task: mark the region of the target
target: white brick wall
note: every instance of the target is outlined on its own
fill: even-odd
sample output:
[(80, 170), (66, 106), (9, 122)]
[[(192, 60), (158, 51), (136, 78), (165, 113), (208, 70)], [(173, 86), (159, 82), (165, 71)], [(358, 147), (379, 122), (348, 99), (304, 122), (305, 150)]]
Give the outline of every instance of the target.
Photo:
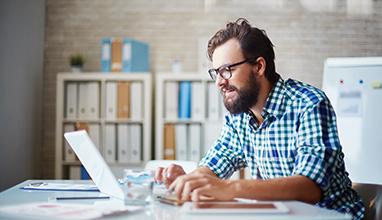
[(44, 178), (53, 178), (54, 164), (55, 99), (55, 78), (57, 72), (69, 71), (68, 58), (71, 54), (81, 52), (86, 56), (85, 71), (98, 71), (100, 67), (100, 39), (108, 36), (129, 37), (148, 42), (150, 46), (151, 72), (171, 71), (171, 62), (177, 57), (181, 59), (184, 71), (197, 71), (197, 48), (198, 38), (211, 36), (227, 22), (242, 17), (248, 18), (252, 25), (265, 29), (275, 45), (277, 71), (284, 77), (292, 77), (321, 87), (323, 64), (326, 57), (341, 56), (382, 56), (382, 12), (381, 1), (366, 0), (374, 4), (372, 11), (367, 10), (363, 13), (347, 13), (347, 0), (334, 0), (320, 1), (319, 5), (314, 5), (308, 0), (272, 0), (264, 1), (242, 0), (117, 0), (47, 0), (44, 73), (43, 152), (42, 160)]

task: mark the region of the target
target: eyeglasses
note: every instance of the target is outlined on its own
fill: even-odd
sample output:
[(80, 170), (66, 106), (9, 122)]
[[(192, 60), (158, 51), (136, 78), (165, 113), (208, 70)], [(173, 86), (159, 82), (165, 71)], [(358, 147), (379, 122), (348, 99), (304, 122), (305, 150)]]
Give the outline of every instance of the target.
[(231, 78), (232, 76), (232, 69), (230, 68), (240, 65), (249, 61), (250, 60), (246, 59), (242, 61), (237, 63), (231, 64), (227, 64), (220, 67), (216, 69), (209, 69), (208, 72), (212, 80), (216, 81), (218, 73), (223, 79), (227, 80)]

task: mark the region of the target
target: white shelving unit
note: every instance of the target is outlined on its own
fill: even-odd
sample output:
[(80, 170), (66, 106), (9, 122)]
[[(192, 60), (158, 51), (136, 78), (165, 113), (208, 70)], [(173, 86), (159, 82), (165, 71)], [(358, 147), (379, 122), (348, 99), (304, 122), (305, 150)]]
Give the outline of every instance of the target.
[[(79, 161), (68, 162), (64, 160), (64, 147), (65, 149), (63, 134), (65, 124), (74, 124), (80, 122), (99, 125), (99, 151), (104, 155), (105, 148), (104, 144), (105, 140), (105, 130), (106, 125), (140, 125), (141, 131), (141, 156), (140, 162), (131, 163), (127, 162), (123, 163), (119, 162), (108, 163), (116, 176), (121, 176), (123, 169), (128, 168), (142, 168), (147, 161), (151, 159), (152, 134), (151, 133), (152, 129), (151, 125), (152, 119), (152, 95), (151, 90), (152, 86), (150, 73), (58, 73), (57, 78), (56, 117), (56, 131), (55, 176), (58, 179), (68, 178), (68, 174), (70, 166), (76, 166), (81, 165)], [(109, 82), (138, 82), (142, 83), (142, 111), (141, 118), (129, 119), (106, 119), (106, 84)], [(65, 115), (66, 103), (65, 105), (66, 85), (69, 83), (84, 83), (86, 82), (96, 82), (98, 86), (99, 108), (97, 117), (92, 119), (76, 117), (68, 119)]]
[[(200, 158), (210, 146), (206, 146), (206, 139), (212, 140), (216, 140), (220, 134), (220, 130), (223, 124), (223, 116), (225, 112), (221, 97), (218, 93), (218, 111), (218, 115), (212, 119), (209, 116), (208, 106), (211, 104), (208, 100), (208, 87), (213, 86), (215, 90), (212, 91), (218, 92), (218, 90), (211, 79), (208, 74), (202, 73), (188, 72), (179, 74), (169, 73), (157, 73), (155, 77), (156, 88), (155, 91), (156, 115), (155, 121), (156, 125), (155, 146), (155, 159), (164, 159), (164, 128), (165, 124), (172, 124), (176, 125), (183, 124), (189, 125), (196, 124), (200, 125), (201, 129), (201, 133), (200, 135), (201, 141)], [(200, 97), (203, 101), (202, 105), (204, 106), (203, 116), (196, 119), (192, 117), (188, 119), (170, 118), (166, 118), (165, 108), (166, 96), (166, 83), (170, 82), (174, 82), (178, 83), (183, 81), (200, 82), (201, 84), (201, 88), (202, 92), (200, 94), (204, 97)]]

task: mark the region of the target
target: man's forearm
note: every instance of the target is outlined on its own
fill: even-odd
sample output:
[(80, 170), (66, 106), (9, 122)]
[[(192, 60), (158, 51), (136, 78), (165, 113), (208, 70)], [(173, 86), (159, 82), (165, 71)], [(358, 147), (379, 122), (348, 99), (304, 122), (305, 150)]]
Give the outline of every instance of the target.
[(295, 200), (302, 201), (308, 203), (314, 204), (320, 201), (321, 195), (321, 190), (313, 181), (306, 177), (302, 176), (292, 176), (286, 177), (273, 179), (269, 180), (234, 180), (230, 181), (229, 188), (230, 192), (233, 193), (234, 197), (243, 198), (262, 200)]

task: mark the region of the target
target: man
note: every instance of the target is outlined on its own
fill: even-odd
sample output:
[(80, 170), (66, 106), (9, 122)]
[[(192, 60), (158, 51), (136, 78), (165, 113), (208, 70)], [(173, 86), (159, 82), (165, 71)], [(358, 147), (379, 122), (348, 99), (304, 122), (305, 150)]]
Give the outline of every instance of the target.
[[(235, 22), (228, 23), (225, 29), (219, 30), (208, 42), (208, 54), (214, 67), (209, 73), (224, 97), (224, 104), (230, 114), (226, 115), (225, 122), (220, 137), (209, 150), (199, 164), (199, 168), (187, 175), (180, 166), (172, 165), (166, 168), (158, 168), (155, 177), (158, 182), (164, 181), (168, 187), (176, 193), (180, 199), (198, 201), (206, 197), (222, 200), (230, 200), (234, 198), (245, 198), (261, 200), (296, 200), (313, 204), (353, 215), (354, 219), (361, 219), (364, 214), (364, 207), (358, 195), (351, 188), (351, 182), (346, 171), (338, 137), (335, 114), (328, 99), (322, 91), (309, 85), (290, 79), (284, 81), (275, 71), (273, 45), (264, 32), (250, 25), (245, 19), (239, 19)], [(253, 180), (228, 180), (233, 172), (245, 167), (250, 167)]]

